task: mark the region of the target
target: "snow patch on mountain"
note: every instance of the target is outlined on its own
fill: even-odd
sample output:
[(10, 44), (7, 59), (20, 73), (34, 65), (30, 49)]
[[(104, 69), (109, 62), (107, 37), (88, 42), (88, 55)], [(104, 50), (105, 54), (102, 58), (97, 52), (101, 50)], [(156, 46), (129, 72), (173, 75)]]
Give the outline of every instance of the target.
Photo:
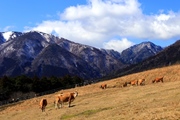
[(1, 33), (3, 38), (3, 42), (6, 42), (10, 40), (11, 39), (13, 39), (23, 34), (19, 32), (7, 31), (9, 32), (3, 32)]
[[(13, 33), (12, 31), (8, 31), (10, 32), (5, 32), (2, 34), (5, 40), (4, 42), (6, 42), (8, 39), (9, 41), (9, 39)], [(14, 35), (13, 37), (15, 37)]]
[(42, 35), (43, 38), (44, 36), (44, 39), (48, 42), (53, 42), (51, 40), (51, 36), (50, 35), (45, 33), (40, 32), (38, 33)]

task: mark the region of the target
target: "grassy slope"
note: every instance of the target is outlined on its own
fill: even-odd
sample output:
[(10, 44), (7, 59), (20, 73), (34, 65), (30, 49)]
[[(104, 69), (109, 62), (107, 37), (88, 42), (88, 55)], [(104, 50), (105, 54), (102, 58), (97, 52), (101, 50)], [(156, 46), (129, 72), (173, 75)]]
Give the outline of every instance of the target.
[[(139, 73), (133, 74), (118, 78), (110, 80), (104, 81), (108, 84), (108, 88), (105, 90), (100, 89), (99, 87), (102, 82), (82, 87), (79, 87), (62, 91), (56, 93), (35, 98), (24, 101), (15, 105), (10, 106), (6, 107), (0, 107), (0, 119), (7, 120), (43, 120), (58, 120), (62, 119), (69, 120), (67, 119), (76, 120), (82, 120), (86, 119), (93, 120), (122, 120), (120, 119), (129, 120), (127, 119), (142, 120), (165, 119), (172, 120), (176, 119), (180, 119), (180, 65), (171, 66), (147, 71)], [(66, 103), (64, 108), (56, 110), (55, 109), (53, 104), (54, 96), (55, 95), (61, 92), (75, 91), (76, 89), (80, 94), (72, 104), (73, 107), (68, 108)], [(120, 88), (121, 84), (125, 81), (129, 81), (135, 79), (139, 79), (144, 77), (146, 80), (146, 86), (139, 86)], [(42, 97), (47, 98), (48, 102), (48, 105), (45, 112), (42, 113), (38, 106), (39, 102)], [(160, 83), (154, 84), (151, 83), (152, 79), (159, 76), (164, 76), (164, 83)]]

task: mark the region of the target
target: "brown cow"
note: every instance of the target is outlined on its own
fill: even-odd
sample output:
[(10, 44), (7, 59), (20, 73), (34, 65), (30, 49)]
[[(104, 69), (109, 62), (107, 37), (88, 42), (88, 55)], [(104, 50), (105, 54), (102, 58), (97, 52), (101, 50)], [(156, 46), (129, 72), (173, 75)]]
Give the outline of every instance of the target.
[(59, 109), (59, 103), (61, 106), (60, 106), (62, 109), (62, 104), (65, 102), (68, 102), (68, 107), (70, 107), (71, 102), (73, 102), (78, 95), (78, 93), (76, 90), (75, 92), (69, 93), (65, 93), (57, 95), (54, 102), (56, 110), (58, 107)]
[(105, 83), (101, 85), (100, 88), (105, 89), (107, 88), (107, 83), (106, 85)]
[(145, 85), (145, 79), (139, 79), (138, 81), (138, 85)]
[(126, 83), (131, 85), (133, 85), (131, 86), (138, 85), (138, 80), (133, 80), (129, 82)]
[(152, 83), (154, 83), (157, 82), (155, 83), (162, 82), (163, 84), (163, 77), (157, 77), (159, 78), (154, 78), (156, 79), (152, 80)]
[(45, 107), (47, 106), (47, 99), (43, 98), (42, 98), (39, 105), (40, 105), (40, 109), (43, 111), (41, 112), (45, 111)]

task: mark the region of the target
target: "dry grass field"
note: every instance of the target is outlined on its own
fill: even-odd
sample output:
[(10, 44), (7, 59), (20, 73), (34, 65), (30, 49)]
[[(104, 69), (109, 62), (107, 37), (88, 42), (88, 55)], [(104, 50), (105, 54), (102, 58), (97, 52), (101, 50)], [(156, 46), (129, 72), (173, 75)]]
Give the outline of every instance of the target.
[[(133, 74), (93, 84), (81, 87), (78, 87), (61, 91), (51, 94), (34, 98), (20, 102), (19, 103), (0, 107), (0, 119), (3, 120), (86, 120), (84, 119), (91, 120), (180, 120), (180, 65), (168, 66), (170, 67), (159, 68), (151, 70)], [(80, 94), (72, 103), (72, 107), (68, 108), (66, 103), (63, 108), (55, 110), (53, 102), (55, 95), (61, 92), (72, 92), (76, 90)], [(143, 86), (129, 86), (122, 88), (120, 87), (123, 82), (141, 78), (145, 78), (147, 83)], [(45, 112), (41, 112), (38, 105), (41, 98), (47, 98), (48, 102)], [(164, 83), (156, 83), (152, 84), (151, 81), (155, 78), (160, 76), (164, 76)], [(107, 83), (108, 88), (104, 90), (98, 87), (103, 83)]]

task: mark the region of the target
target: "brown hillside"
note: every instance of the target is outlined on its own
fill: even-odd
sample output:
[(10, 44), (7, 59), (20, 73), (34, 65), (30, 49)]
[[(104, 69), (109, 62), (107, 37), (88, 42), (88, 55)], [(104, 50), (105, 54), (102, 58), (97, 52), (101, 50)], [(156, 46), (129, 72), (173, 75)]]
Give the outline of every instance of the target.
[[(0, 119), (7, 120), (15, 120), (19, 119), (34, 120), (58, 120), (62, 119), (69, 120), (82, 120), (87, 119), (92, 120), (96, 119), (97, 120), (119, 120), (123, 119), (128, 120), (128, 119), (141, 120), (165, 119), (172, 120), (176, 119), (180, 119), (180, 65), (174, 65), (172, 66), (164, 67), (129, 75), (110, 80), (105, 81), (94, 84), (76, 88), (65, 90), (60, 91), (56, 93), (35, 98), (20, 102), (19, 103), (0, 107)], [(55, 110), (53, 103), (55, 95), (61, 92), (75, 91), (76, 89), (80, 95), (72, 103), (72, 107), (68, 108), (66, 103), (62, 109)], [(132, 87), (128, 86), (124, 88), (119, 87), (125, 82), (136, 79), (146, 78), (146, 86), (136, 86)], [(48, 104), (46, 108), (46, 112), (42, 113), (38, 106), (41, 98), (47, 98)], [(164, 76), (164, 83), (156, 83), (152, 84), (151, 81), (155, 78), (160, 76)], [(99, 88), (102, 83), (107, 83), (108, 87), (107, 89), (103, 90)]]

